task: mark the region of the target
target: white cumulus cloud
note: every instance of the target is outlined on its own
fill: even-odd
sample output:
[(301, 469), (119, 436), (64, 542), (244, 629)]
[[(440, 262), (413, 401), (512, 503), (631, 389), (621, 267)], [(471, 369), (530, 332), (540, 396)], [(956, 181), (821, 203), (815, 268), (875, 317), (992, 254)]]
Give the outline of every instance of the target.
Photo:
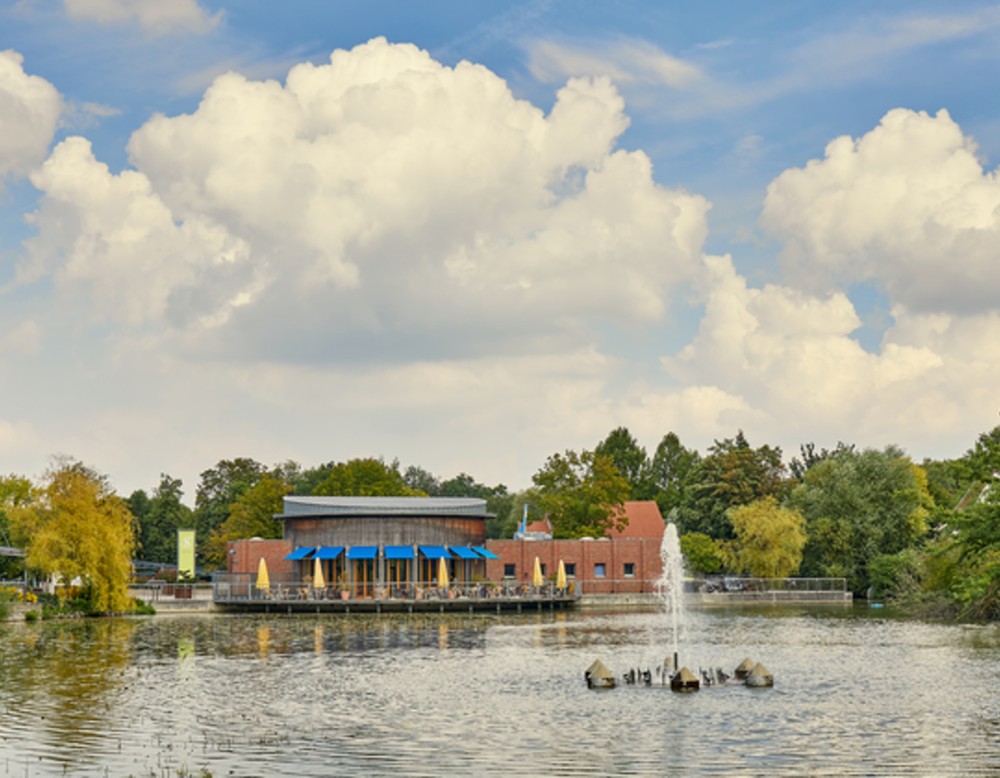
[(285, 82), (253, 81), (232, 72), (215, 80), (192, 115), (154, 117), (134, 134), (128, 148), (135, 169), (112, 175), (80, 138), (64, 142), (33, 180), (44, 194), (22, 279), (53, 274), (65, 294), (93, 300), (96, 313), (134, 324), (163, 320), (195, 348), (289, 360), (411, 359), (552, 350), (579, 343), (596, 316), (634, 325), (662, 318), (673, 288), (695, 272), (706, 229), (706, 200), (656, 185), (647, 155), (614, 149), (627, 124), (622, 99), (607, 79), (573, 79), (560, 91), (549, 115), (513, 96), (505, 82), (485, 68), (467, 63), (447, 68), (416, 47), (375, 40), (349, 51), (335, 51), (327, 65), (302, 64), (292, 69)]
[(993, 308), (1000, 290), (1000, 276), (995, 272), (1000, 255), (1000, 183), (995, 172), (985, 171), (976, 155), (976, 147), (944, 109), (935, 115), (901, 109), (888, 112), (877, 127), (857, 140), (844, 136), (829, 143), (824, 158), (784, 172), (768, 188), (762, 223), (786, 244), (782, 257), (794, 283), (813, 290), (833, 281), (845, 284), (874, 280), (896, 302), (915, 312), (966, 312)]
[(15, 50), (0, 51), (0, 183), (5, 176), (24, 176), (45, 158), (54, 135), (62, 109), (62, 100), (56, 88), (42, 77), (27, 74), (23, 67), (23, 57)]

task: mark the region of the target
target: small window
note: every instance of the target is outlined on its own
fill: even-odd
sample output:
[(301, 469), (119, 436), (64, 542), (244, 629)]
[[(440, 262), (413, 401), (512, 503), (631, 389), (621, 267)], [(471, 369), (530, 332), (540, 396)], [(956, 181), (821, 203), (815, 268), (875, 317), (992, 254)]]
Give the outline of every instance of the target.
[(605, 563), (595, 563), (594, 568), (594, 578), (602, 578), (606, 577), (606, 567)]
[(565, 567), (565, 572), (567, 577), (575, 577), (576, 573), (575, 572), (575, 563), (567, 563), (563, 566)]
[(541, 563), (540, 566), (541, 573), (543, 578), (546, 576), (546, 565), (543, 563)]
[(516, 577), (516, 564), (512, 563), (504, 563), (504, 577), (511, 578)]
[(635, 563), (624, 563), (624, 577), (635, 577)]

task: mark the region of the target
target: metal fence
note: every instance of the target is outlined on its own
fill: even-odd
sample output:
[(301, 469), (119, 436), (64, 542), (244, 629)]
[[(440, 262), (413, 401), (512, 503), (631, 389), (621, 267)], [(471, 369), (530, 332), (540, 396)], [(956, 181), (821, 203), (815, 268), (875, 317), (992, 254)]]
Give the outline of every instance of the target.
[(690, 591), (708, 593), (722, 592), (728, 593), (781, 592), (847, 592), (846, 578), (755, 578), (727, 576), (691, 579), (685, 581), (685, 590)]

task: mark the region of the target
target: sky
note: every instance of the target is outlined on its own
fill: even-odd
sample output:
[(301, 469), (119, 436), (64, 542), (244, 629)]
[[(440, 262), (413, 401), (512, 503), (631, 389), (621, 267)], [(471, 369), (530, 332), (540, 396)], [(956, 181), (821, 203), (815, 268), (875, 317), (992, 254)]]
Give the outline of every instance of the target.
[(235, 456), (307, 466), (371, 456), (521, 490), (554, 452), (589, 449), (623, 425), (650, 454), (668, 431), (699, 452), (742, 430), (751, 444), (780, 446), (788, 460), (804, 445), (899, 446), (916, 461), (958, 457), (998, 423), (1000, 380), (1000, 98), (1000, 2), (674, 3), (537, 0), (524, 2), (267, 0), (6, 0), (0, 14), (0, 472), (39, 477), (57, 455), (71, 456), (106, 474), (121, 494), (154, 489), (163, 473), (182, 479), (190, 502), (202, 471)]

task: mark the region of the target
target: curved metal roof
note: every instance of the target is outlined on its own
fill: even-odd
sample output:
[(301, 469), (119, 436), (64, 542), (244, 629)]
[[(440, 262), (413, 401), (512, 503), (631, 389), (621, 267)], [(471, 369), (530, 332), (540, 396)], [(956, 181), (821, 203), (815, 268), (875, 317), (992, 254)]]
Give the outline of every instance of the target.
[(303, 516), (417, 516), (425, 515), (444, 516), (463, 516), (487, 518), (486, 500), (477, 498), (455, 497), (368, 497), (346, 496), (285, 496), (284, 501), (284, 512), (276, 517), (280, 519)]

